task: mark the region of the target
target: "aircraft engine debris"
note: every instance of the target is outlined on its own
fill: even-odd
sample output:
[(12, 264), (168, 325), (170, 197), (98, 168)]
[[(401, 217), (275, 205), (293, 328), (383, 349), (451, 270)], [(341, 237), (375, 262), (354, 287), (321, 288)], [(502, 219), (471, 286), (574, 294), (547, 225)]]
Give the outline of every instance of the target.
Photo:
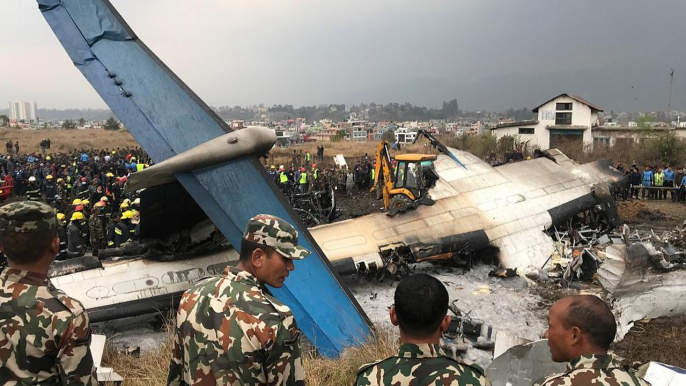
[[(684, 233), (684, 227), (658, 238), (653, 232), (643, 241), (609, 245), (605, 252), (606, 257), (598, 272), (599, 281), (608, 294), (608, 298), (618, 322), (617, 340), (622, 339), (631, 328), (635, 321), (677, 315), (686, 314), (686, 275), (682, 269), (686, 267), (684, 251), (677, 251), (664, 240), (681, 237)], [(623, 229), (623, 240), (629, 241), (633, 237), (626, 224)]]

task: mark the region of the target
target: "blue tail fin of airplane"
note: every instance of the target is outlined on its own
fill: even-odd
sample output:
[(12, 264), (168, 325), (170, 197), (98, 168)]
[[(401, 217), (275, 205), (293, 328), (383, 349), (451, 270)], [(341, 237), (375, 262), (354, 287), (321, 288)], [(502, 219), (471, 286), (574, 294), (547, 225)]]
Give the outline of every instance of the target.
[[(73, 62), (135, 138), (155, 162), (162, 161), (230, 131), (226, 124), (139, 40), (108, 0), (37, 0), (40, 10)], [(292, 309), (300, 328), (323, 355), (336, 357), (346, 347), (363, 342), (371, 335), (370, 322), (354, 298), (339, 281), (330, 264), (297, 216), (291, 209), (255, 156), (190, 173), (177, 174), (177, 178), (219, 229), (235, 247), (239, 248), (244, 226), (251, 217), (260, 213), (268, 213), (281, 217), (294, 224), (301, 235), (300, 244), (314, 252), (308, 258), (297, 262), (284, 287), (274, 291), (275, 295)]]

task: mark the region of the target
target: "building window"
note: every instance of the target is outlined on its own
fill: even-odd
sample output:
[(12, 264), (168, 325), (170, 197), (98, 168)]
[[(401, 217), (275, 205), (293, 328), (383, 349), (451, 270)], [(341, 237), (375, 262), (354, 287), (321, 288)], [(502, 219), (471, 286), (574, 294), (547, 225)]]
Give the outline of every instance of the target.
[(535, 129), (533, 128), (519, 128), (519, 134), (534, 134)]
[(556, 110), (560, 111), (571, 111), (572, 109), (572, 104), (571, 102), (569, 103), (557, 103), (556, 106)]
[(599, 138), (593, 138), (593, 148), (595, 149), (599, 149), (606, 148), (610, 146), (610, 138), (603, 138), (597, 137)]
[(555, 122), (556, 125), (571, 125), (572, 123), (572, 113), (556, 113), (556, 117)]

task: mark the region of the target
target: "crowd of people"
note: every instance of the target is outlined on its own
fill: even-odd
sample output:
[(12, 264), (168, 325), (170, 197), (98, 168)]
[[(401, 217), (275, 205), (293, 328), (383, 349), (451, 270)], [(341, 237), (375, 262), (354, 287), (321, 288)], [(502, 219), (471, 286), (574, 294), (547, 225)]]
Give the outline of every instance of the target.
[(60, 241), (58, 261), (82, 256), (89, 251), (96, 257), (100, 249), (117, 248), (126, 241), (139, 239), (140, 199), (138, 192), (126, 193), (125, 186), (130, 175), (149, 166), (150, 161), (146, 153), (140, 148), (94, 149), (54, 153), (45, 151), (51, 146), (48, 138), (41, 142), (41, 152), (21, 154), (14, 153), (0, 157), (0, 178), (5, 189), (11, 188), (11, 200), (22, 199), (35, 202), (42, 201), (56, 209), (58, 222), (58, 233)]
[(642, 168), (637, 165), (636, 161), (633, 161), (629, 168), (625, 169), (624, 165), (620, 162), (613, 166), (620, 172), (624, 172), (627, 176), (627, 183), (614, 191), (615, 200), (620, 198), (624, 200), (637, 199), (665, 200), (669, 197), (672, 202), (677, 202), (684, 203), (686, 199), (686, 170), (683, 166), (674, 168), (670, 165), (666, 164), (660, 165), (647, 165)]

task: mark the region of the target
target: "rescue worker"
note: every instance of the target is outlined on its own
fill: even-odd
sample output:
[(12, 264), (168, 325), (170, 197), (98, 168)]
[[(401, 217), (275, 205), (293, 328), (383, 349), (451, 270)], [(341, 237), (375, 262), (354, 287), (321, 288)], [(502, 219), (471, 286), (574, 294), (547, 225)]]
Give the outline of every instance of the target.
[(285, 192), (287, 188), (288, 184), (288, 176), (283, 165), (280, 166), (279, 179), (279, 184), (281, 188), (281, 190)]
[(647, 382), (637, 376), (631, 371), (624, 370), (619, 361), (607, 352), (615, 337), (617, 327), (612, 312), (605, 302), (593, 295), (578, 295), (563, 298), (557, 301), (551, 308), (548, 315), (548, 328), (543, 335), (547, 339), (553, 361), (558, 362), (568, 362), (566, 370), (562, 373), (549, 376), (535, 382), (533, 386), (575, 386), (598, 385), (648, 386)]
[(59, 239), (59, 252), (56, 260), (67, 260), (69, 257), (67, 253), (68, 236), (67, 231), (67, 224), (66, 217), (64, 213), (57, 213), (57, 231)]
[(88, 182), (86, 177), (82, 177), (80, 180), (80, 184), (77, 189), (77, 197), (82, 200), (90, 198), (89, 197), (89, 187)]
[(41, 194), (40, 187), (37, 183), (36, 177), (32, 176), (28, 179), (29, 183), (26, 187), (25, 196), (26, 200), (31, 201), (41, 201), (42, 199)]
[(278, 182), (277, 179), (277, 173), (275, 165), (271, 165), (269, 170), (268, 173), (270, 177), (270, 179), (276, 182)]
[(114, 213), (112, 216), (112, 221), (108, 228), (108, 232), (107, 236), (108, 240), (108, 248), (118, 248), (121, 244), (125, 243), (128, 238), (128, 229), (125, 224), (121, 223), (121, 213)]
[(663, 193), (665, 193), (665, 198), (667, 193), (662, 190), (665, 181), (665, 177), (662, 168), (658, 168), (658, 172), (653, 175), (654, 185), (654, 186), (658, 188), (654, 193), (653, 196), (654, 199), (662, 200), (663, 198)]
[(305, 168), (308, 169), (311, 161), (311, 155), (306, 149), (305, 154)]
[(390, 322), (399, 328), (401, 344), (398, 355), (364, 365), (358, 370), (356, 381), (357, 386), (406, 385), (457, 385), (490, 386), (490, 382), (485, 376), (481, 368), (458, 361), (446, 355), (440, 345), (441, 334), (450, 326), (451, 318), (448, 314), (449, 295), (441, 281), (427, 274), (415, 274), (405, 278), (398, 284), (394, 296), (394, 305), (389, 309)]
[(125, 225), (127, 230), (126, 234), (128, 235), (127, 237), (127, 241), (136, 239), (135, 238), (135, 234), (136, 226), (131, 223), (132, 218), (133, 219), (134, 215), (132, 211), (128, 210), (123, 212), (121, 218), (121, 222)]
[(98, 256), (99, 250), (105, 248), (105, 237), (101, 219), (99, 217), (101, 210), (101, 206), (94, 206), (93, 210), (93, 214), (88, 220), (90, 244), (92, 251), (93, 256)]
[(317, 164), (313, 164), (312, 167), (311, 174), (312, 180), (312, 184), (315, 190), (319, 190), (320, 188), (319, 169), (317, 168)]
[(0, 208), (0, 232), (1, 248), (8, 260), (8, 266), (0, 274), (0, 341), (2, 345), (0, 352), (0, 385), (97, 385), (93, 360), (90, 351), (91, 332), (88, 315), (82, 304), (54, 287), (48, 276), (48, 270), (59, 250), (59, 242), (56, 231), (57, 223), (55, 210), (45, 203), (23, 201), (9, 204)]
[(298, 245), (298, 233), (292, 225), (277, 217), (269, 215), (258, 215), (249, 220), (241, 242), (241, 251), (237, 267), (227, 266), (223, 275), (202, 280), (185, 292), (178, 308), (172, 359), (170, 364), (167, 385), (215, 384), (220, 385), (246, 384), (253, 385), (304, 385), (304, 378), (300, 342), (300, 334), (291, 310), (271, 295), (267, 285), (277, 288), (282, 287), (290, 271), (295, 269), (293, 261), (305, 258), (311, 252)]
[(67, 247), (67, 251), (69, 258), (80, 257), (85, 254), (85, 246), (83, 240), (82, 222), (84, 222), (85, 218), (81, 212), (74, 212), (70, 220), (70, 222), (67, 228), (68, 243)]
[(308, 174), (305, 168), (304, 167), (300, 169), (300, 174), (298, 177), (298, 181), (299, 189), (301, 193), (304, 193), (308, 191)]
[(43, 191), (45, 195), (45, 201), (50, 205), (54, 206), (55, 203), (56, 189), (57, 186), (53, 179), (53, 175), (47, 175), (45, 181), (43, 185)]
[(66, 210), (66, 203), (68, 198), (68, 194), (66, 186), (64, 179), (60, 177), (57, 180), (55, 191), (56, 191), (55, 198), (55, 206), (61, 210)]

